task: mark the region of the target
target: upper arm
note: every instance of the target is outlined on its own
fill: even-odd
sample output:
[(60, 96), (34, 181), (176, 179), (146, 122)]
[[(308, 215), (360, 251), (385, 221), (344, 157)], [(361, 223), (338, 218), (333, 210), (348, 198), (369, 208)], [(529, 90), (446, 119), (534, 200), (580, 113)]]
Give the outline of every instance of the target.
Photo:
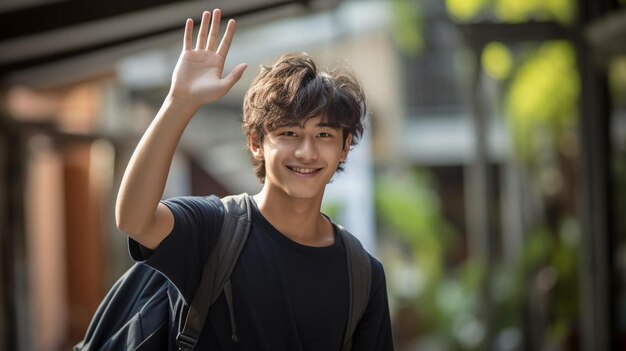
[(155, 211), (153, 219), (144, 231), (138, 234), (128, 234), (131, 238), (146, 248), (153, 250), (171, 233), (175, 222), (174, 216), (171, 209), (162, 203), (159, 202)]

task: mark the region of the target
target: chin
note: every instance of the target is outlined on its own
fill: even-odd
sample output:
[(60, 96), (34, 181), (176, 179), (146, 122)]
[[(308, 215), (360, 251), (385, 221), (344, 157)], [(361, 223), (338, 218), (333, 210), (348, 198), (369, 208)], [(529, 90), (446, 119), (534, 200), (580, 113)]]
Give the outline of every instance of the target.
[(321, 192), (323, 195), (323, 190), (321, 191), (322, 192), (318, 191), (317, 192), (312, 189), (285, 189), (285, 192), (289, 197), (297, 199), (309, 199), (316, 198)]
[(297, 184), (295, 185), (286, 185), (282, 187), (283, 192), (287, 195), (292, 198), (299, 199), (312, 199), (317, 197), (323, 195), (325, 189), (325, 185), (321, 187), (317, 185), (313, 186), (303, 186), (303, 184)]

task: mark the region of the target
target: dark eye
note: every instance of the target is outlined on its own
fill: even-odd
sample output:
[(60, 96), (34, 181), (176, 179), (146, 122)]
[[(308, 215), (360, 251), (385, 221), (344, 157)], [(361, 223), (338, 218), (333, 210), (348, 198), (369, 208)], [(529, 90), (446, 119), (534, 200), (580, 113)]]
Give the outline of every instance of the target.
[(280, 134), (280, 135), (287, 136), (293, 137), (291, 136), (296, 136), (296, 133), (292, 131), (285, 131)]
[(325, 132), (323, 132), (318, 135), (321, 137), (332, 137), (332, 134)]

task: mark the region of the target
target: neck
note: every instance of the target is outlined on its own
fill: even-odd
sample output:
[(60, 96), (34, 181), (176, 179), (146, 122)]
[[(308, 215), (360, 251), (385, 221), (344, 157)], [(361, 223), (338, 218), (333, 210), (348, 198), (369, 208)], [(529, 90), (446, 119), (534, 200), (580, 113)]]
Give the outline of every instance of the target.
[(304, 245), (311, 246), (331, 246), (334, 242), (334, 233), (331, 223), (320, 213), (322, 197), (323, 193), (314, 198), (308, 198), (304, 199), (292, 197), (281, 191), (273, 191), (268, 186), (264, 186), (262, 190), (257, 194), (253, 196), (262, 214), (278, 231), (292, 240)]

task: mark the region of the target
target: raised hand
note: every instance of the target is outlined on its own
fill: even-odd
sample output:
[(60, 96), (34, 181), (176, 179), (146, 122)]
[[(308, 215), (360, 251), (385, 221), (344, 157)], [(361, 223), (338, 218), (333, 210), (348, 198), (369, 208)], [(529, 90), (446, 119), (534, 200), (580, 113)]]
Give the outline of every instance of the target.
[(229, 20), (224, 35), (218, 47), (217, 45), (221, 16), (221, 10), (215, 9), (212, 14), (208, 11), (204, 11), (198, 33), (195, 48), (192, 47), (193, 20), (188, 18), (185, 27), (183, 48), (172, 77), (172, 82), (169, 94), (171, 98), (185, 101), (195, 107), (215, 101), (224, 96), (241, 77), (247, 65), (243, 64), (237, 65), (226, 77), (222, 78), (224, 65), (232, 40), (235, 28), (235, 20)]

